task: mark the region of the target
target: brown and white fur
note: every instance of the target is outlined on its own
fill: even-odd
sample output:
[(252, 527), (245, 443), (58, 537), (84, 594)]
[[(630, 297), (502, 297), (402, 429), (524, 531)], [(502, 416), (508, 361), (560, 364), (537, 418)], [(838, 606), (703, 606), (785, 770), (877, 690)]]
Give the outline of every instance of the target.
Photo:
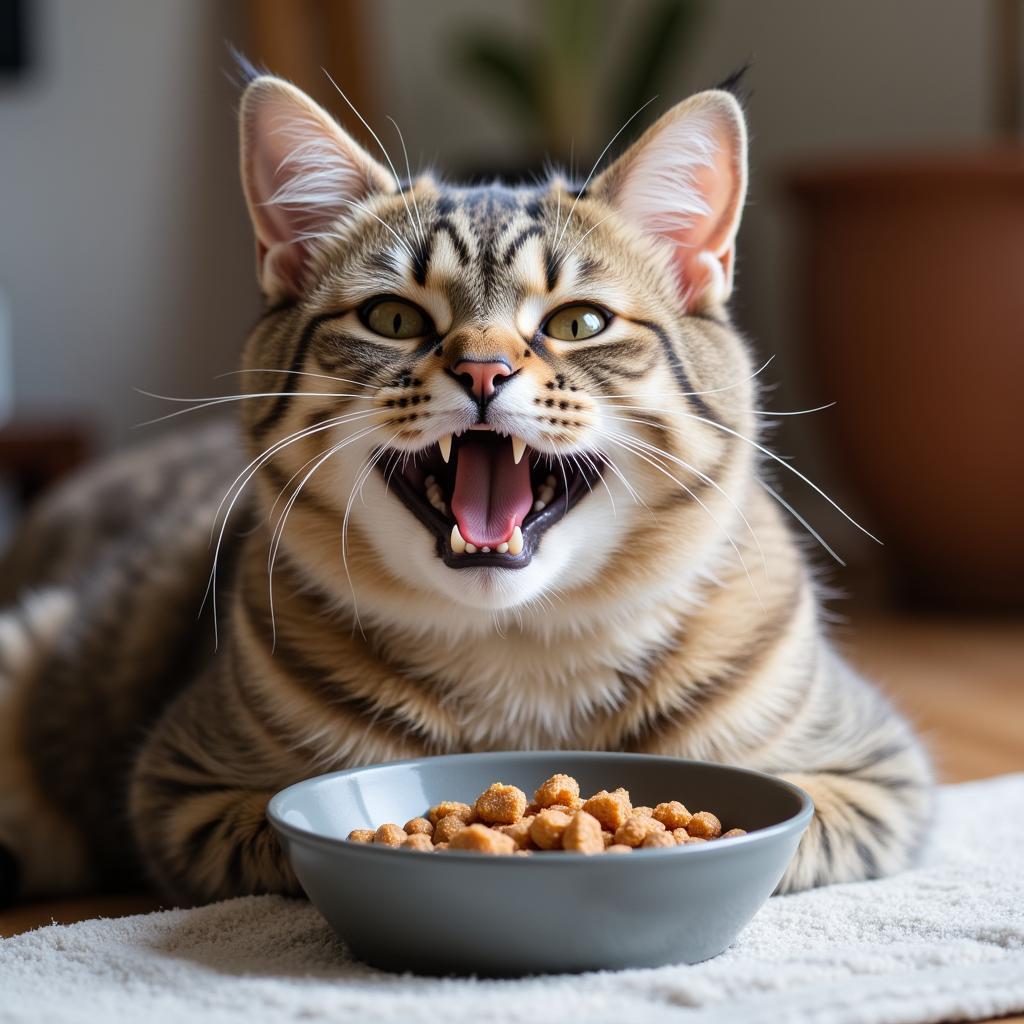
[[(727, 311), (747, 175), (745, 118), (728, 91), (703, 92), (668, 112), (610, 167), (579, 185), (555, 177), (536, 187), (451, 187), (427, 175), (402, 181), (358, 146), (327, 114), (289, 84), (265, 75), (250, 82), (241, 105), (242, 169), (267, 307), (243, 349), (240, 446), (229, 429), (185, 433), (104, 464), (54, 492), (28, 519), (0, 568), (0, 747), (0, 874), (16, 898), (152, 879), (173, 897), (204, 899), (297, 888), (263, 816), (270, 794), (319, 771), (424, 754), (524, 747), (638, 750), (736, 763), (788, 776), (811, 792), (818, 810), (782, 889), (873, 877), (907, 867), (919, 846), (929, 804), (929, 768), (918, 742), (882, 696), (844, 663), (825, 638), (814, 580), (773, 496), (763, 485), (755, 366)], [(531, 540), (521, 558), (479, 554), (465, 562), (394, 489), (395, 475), (438, 456), (440, 442), (475, 425), (524, 440), (533, 463), (584, 476), (593, 489)], [(424, 336), (405, 340), (374, 334), (361, 311), (380, 294), (414, 304), (425, 316)], [(546, 335), (549, 316), (571, 302), (606, 310), (606, 329), (583, 341)], [(466, 360), (501, 361), (509, 377), (484, 408), (453, 369)], [(217, 577), (198, 621), (210, 570), (210, 530), (217, 541)]]

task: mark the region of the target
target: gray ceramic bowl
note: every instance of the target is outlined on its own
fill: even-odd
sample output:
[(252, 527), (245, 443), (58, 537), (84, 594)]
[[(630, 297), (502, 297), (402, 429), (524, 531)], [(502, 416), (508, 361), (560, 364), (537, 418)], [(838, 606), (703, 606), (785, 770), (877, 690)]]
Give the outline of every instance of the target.
[[(288, 787), (269, 801), (268, 816), (307, 895), (358, 959), (386, 969), (432, 973), (518, 974), (652, 966), (705, 960), (724, 950), (774, 891), (814, 813), (810, 797), (796, 786), (764, 774), (728, 766), (645, 755), (558, 751), (491, 753), (432, 757), (328, 774)], [(692, 810), (711, 809), (726, 827), (743, 827), (751, 834), (727, 840), (618, 855), (544, 854), (498, 857), (459, 852), (423, 853), (341, 841), (353, 829), (407, 821), (444, 799), (471, 803), (493, 781), (515, 784), (530, 794), (543, 780), (560, 771), (575, 776), (584, 794), (625, 785), (636, 805), (679, 799)]]

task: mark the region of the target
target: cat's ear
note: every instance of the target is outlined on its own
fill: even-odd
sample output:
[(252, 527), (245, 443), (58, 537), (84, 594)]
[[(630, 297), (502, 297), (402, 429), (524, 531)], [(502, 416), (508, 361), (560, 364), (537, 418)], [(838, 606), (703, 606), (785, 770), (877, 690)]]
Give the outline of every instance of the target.
[(300, 295), (313, 245), (340, 218), (350, 215), (367, 196), (393, 188), (393, 179), (324, 110), (299, 89), (280, 79), (264, 75), (250, 82), (243, 95), (240, 112), (241, 174), (245, 195), (256, 236), (257, 272), (262, 290), (272, 300)]
[(613, 206), (629, 222), (645, 232), (659, 237), (672, 244), (681, 297), (687, 309), (697, 309), (726, 301), (732, 290), (736, 238), (747, 187), (747, 133), (742, 109), (731, 94), (720, 89), (699, 93), (668, 111), (594, 183), (593, 193)]

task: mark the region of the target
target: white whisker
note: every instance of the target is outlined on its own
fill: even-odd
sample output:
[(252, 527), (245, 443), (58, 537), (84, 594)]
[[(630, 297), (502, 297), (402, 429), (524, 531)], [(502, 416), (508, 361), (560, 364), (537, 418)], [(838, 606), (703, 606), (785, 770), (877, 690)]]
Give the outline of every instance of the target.
[(757, 478), (757, 483), (784, 508), (789, 512), (838, 564), (845, 567), (846, 563), (796, 509), (776, 491), (761, 479)]
[(623, 124), (615, 133), (603, 149), (594, 163), (583, 185), (578, 192), (563, 225), (554, 247), (556, 249), (560, 246), (563, 236), (581, 196), (582, 196), (606, 154), (621, 134), (636, 117), (651, 103), (658, 97), (654, 96), (639, 107)]
[[(684, 460), (647, 441), (624, 434), (615, 435), (643, 446), (649, 453), (658, 455), (667, 459), (696, 476), (720, 493), (739, 516), (750, 534), (758, 550), (761, 559), (765, 577), (769, 577), (768, 565), (766, 555), (757, 535), (743, 511), (735, 501), (714, 479)], [(608, 417), (618, 421), (634, 423), (644, 423), (641, 421), (620, 417)]]

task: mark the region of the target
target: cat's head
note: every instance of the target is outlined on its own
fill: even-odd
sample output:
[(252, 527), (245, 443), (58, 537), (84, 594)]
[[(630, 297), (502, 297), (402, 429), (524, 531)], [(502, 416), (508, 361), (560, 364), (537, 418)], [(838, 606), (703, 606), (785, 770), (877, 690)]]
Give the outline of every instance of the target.
[(269, 305), (246, 347), (247, 390), (267, 397), (243, 404), (254, 456), (270, 453), (261, 465), (262, 497), (275, 523), (288, 512), (280, 549), (337, 594), (350, 590), (368, 611), (398, 600), (439, 617), (516, 608), (554, 594), (583, 603), (636, 586), (670, 585), (710, 569), (709, 558), (737, 533), (737, 508), (749, 471), (748, 448), (727, 431), (746, 432), (753, 400), (748, 351), (724, 314), (733, 281), (736, 236), (746, 189), (746, 133), (741, 108), (727, 91), (702, 92), (669, 111), (614, 163), (577, 185), (555, 176), (536, 186), (453, 186), (374, 159), (302, 92), (275, 77), (258, 77), (248, 87), (241, 108), (242, 174), (256, 236), (258, 278)]

